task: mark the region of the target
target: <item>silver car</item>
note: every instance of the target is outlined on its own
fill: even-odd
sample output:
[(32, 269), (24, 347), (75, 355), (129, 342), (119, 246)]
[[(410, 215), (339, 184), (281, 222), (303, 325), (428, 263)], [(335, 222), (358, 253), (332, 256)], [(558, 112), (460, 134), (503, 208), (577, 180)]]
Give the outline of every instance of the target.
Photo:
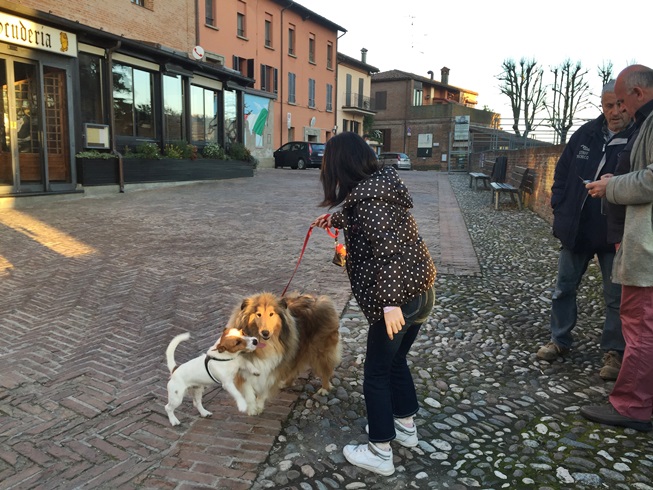
[(386, 165), (392, 165), (394, 168), (404, 170), (412, 170), (411, 160), (405, 153), (393, 152), (384, 152), (380, 154), (379, 153), (378, 158), (380, 162)]

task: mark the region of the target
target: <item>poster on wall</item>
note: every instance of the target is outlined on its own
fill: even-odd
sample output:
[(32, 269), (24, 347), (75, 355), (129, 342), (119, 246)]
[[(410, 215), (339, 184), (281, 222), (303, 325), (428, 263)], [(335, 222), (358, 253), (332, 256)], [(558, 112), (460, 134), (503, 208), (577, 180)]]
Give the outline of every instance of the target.
[(432, 157), (433, 139), (433, 135), (426, 133), (424, 134), (418, 134), (418, 140), (417, 157)]
[(459, 141), (467, 141), (469, 138), (470, 120), (470, 116), (466, 115), (467, 116), (456, 116), (455, 119), (454, 136), (454, 140)]
[(272, 128), (270, 123), (272, 112), (272, 99), (249, 94), (245, 94), (244, 102), (245, 140), (245, 144), (250, 150), (268, 148), (271, 144), (271, 140)]

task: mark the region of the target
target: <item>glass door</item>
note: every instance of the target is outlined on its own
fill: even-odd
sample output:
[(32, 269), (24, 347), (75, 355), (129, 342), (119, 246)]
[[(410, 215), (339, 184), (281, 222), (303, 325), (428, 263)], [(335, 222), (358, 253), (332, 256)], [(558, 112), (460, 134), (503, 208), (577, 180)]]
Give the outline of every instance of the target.
[(10, 128), (12, 119), (9, 106), (9, 87), (6, 60), (0, 58), (0, 86), (2, 89), (2, 93), (0, 101), (0, 112), (2, 118), (0, 122), (0, 189), (7, 189), (2, 192), (4, 193), (12, 190), (14, 183), (14, 175), (11, 148), (11, 133)]
[(20, 185), (21, 189), (32, 188), (31, 190), (44, 190), (44, 170), (41, 160), (40, 117), (41, 110), (39, 93), (38, 68), (36, 64), (14, 61), (13, 65), (14, 77), (14, 99), (16, 130), (16, 139), (18, 148), (17, 161)]
[(70, 148), (68, 130), (69, 126), (68, 119), (68, 103), (66, 77), (66, 70), (49, 66), (44, 66), (43, 71), (44, 115), (44, 130), (46, 146), (47, 172), (49, 183), (71, 183)]
[(70, 99), (69, 64), (60, 64), (54, 60), (53, 63), (9, 57), (0, 58), (0, 85), (2, 89), (0, 133), (0, 194), (38, 193), (73, 189), (74, 176), (71, 164), (71, 127), (68, 108)]

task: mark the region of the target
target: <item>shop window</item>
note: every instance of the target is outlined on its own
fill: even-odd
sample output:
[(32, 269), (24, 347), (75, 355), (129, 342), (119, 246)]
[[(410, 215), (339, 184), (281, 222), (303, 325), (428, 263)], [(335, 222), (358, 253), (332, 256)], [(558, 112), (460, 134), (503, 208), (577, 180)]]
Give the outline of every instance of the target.
[(79, 63), (80, 97), (81, 114), (83, 123), (92, 123), (101, 124), (106, 122), (103, 101), (103, 65), (102, 60), (99, 56), (83, 53), (79, 53), (78, 57)]
[(154, 122), (153, 95), (153, 75), (146, 71), (126, 65), (115, 63), (113, 67), (113, 91), (116, 134), (120, 136), (148, 138), (155, 138), (156, 130)]
[(194, 143), (219, 143), (219, 137), (220, 132), (218, 102), (219, 100), (217, 91), (193, 85), (191, 88), (191, 141)]
[(170, 142), (183, 140), (185, 132), (184, 127), (183, 81), (181, 76), (176, 76), (164, 75), (163, 80), (163, 98), (165, 134), (166, 140)]
[(225, 145), (230, 145), (239, 141), (238, 118), (238, 96), (236, 92), (227, 90), (228, 91), (224, 91), (224, 119), (225, 141)]

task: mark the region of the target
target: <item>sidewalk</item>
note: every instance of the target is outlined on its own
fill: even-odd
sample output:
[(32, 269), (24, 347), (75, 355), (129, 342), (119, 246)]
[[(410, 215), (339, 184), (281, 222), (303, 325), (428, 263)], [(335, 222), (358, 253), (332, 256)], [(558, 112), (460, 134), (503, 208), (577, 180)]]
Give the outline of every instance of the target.
[[(216, 488), (249, 488), (293, 407), (298, 393), (285, 391), (258, 417), (241, 416), (230, 397), (218, 387), (205, 394), (205, 404), (215, 415), (201, 420), (188, 399), (178, 410), (181, 426), (172, 429), (163, 410), (167, 377), (164, 350), (174, 334), (190, 330), (192, 339), (178, 348), (177, 359), (183, 361), (204, 351), (217, 337), (232, 310), (247, 295), (264, 290), (280, 293), (290, 278), (310, 221), (324, 210), (315, 206), (321, 196), (317, 170), (261, 169), (255, 177), (164, 188), (50, 204), (38, 203), (27, 209), (0, 210), (0, 418), (0, 488), (190, 488), (204, 485)], [(444, 218), (448, 228), (464, 232), (464, 224), (449, 189), (445, 207), (439, 202), (440, 188), (449, 188), (446, 173), (402, 173), (415, 197), (418, 222), (441, 270), (478, 271), (475, 255), (464, 261), (441, 262), (452, 246), (442, 238), (437, 226)], [(291, 289), (330, 295), (342, 312), (351, 295), (344, 271), (332, 265), (332, 240), (318, 229), (312, 236)]]

